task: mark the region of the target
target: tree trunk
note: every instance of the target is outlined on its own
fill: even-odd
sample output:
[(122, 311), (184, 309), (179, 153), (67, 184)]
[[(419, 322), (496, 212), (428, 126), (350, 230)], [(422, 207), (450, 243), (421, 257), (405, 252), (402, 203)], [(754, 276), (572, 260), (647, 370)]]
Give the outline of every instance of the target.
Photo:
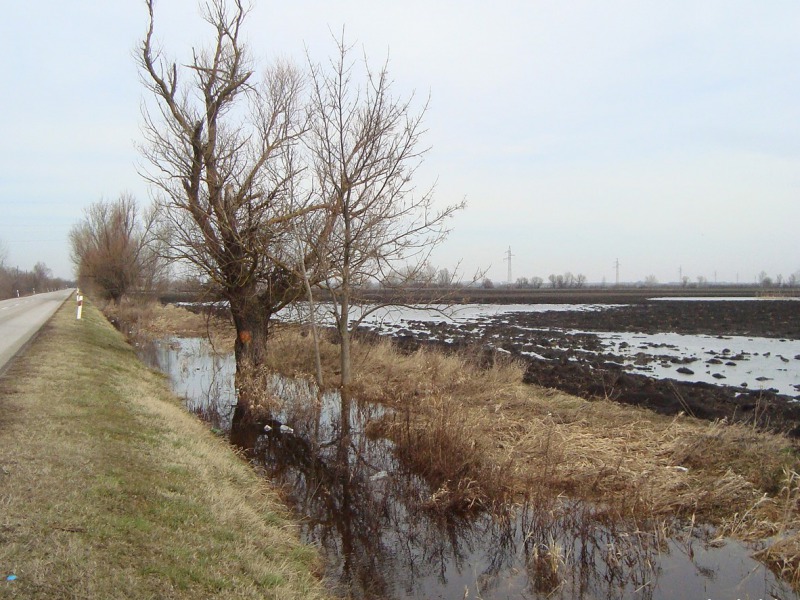
[(340, 316), (338, 324), (340, 349), (341, 387), (346, 388), (351, 382), (351, 354), (349, 320), (349, 295), (344, 293), (340, 305)]
[(320, 352), (320, 345), (318, 332), (316, 322), (316, 312), (313, 293), (304, 262), (300, 260), (301, 272), (309, 306), (309, 319), (314, 347), (314, 353), (317, 387), (321, 391), (324, 386), (323, 373)]
[(254, 289), (229, 295), (231, 315), (236, 329), (236, 338), (234, 348), (236, 367), (235, 386), (237, 393), (237, 401), (232, 425), (234, 428), (250, 420), (256, 401), (249, 378), (265, 363), (270, 320), (272, 309), (267, 302), (261, 301)]

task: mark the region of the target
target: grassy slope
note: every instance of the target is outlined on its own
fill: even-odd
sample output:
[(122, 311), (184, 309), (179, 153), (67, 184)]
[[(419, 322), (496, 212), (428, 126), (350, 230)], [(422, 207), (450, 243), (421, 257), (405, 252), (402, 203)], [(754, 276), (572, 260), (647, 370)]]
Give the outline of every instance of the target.
[[(84, 321), (76, 322), (69, 302), (53, 318), (36, 341), (0, 382), (0, 597), (51, 598), (323, 598), (320, 582), (311, 574), (318, 559), (313, 549), (300, 545), (275, 496), (242, 460), (178, 404), (162, 377), (140, 365), (129, 346), (92, 305), (84, 308)], [(19, 578), (11, 584), (4, 579), (12, 572)]]

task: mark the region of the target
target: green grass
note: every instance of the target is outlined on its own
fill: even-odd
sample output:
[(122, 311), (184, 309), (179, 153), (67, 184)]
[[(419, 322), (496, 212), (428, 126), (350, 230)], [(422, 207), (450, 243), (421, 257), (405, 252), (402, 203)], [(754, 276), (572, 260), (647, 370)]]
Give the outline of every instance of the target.
[[(164, 378), (142, 366), (123, 339), (92, 305), (84, 306), (82, 322), (74, 319), (73, 307), (68, 302), (45, 327), (37, 340), (0, 380), (0, 598), (322, 598), (326, 595), (316, 575), (319, 559), (314, 549), (302, 546), (276, 494), (219, 438), (183, 409), (169, 391)], [(5, 580), (11, 573), (18, 577), (13, 583)]]

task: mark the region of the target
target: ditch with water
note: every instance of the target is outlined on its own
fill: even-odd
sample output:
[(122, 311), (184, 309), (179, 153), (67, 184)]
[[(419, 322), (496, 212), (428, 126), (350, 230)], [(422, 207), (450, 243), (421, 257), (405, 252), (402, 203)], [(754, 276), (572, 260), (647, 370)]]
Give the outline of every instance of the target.
[[(282, 400), (283, 410), (267, 428), (261, 425), (231, 440), (243, 449), (257, 469), (282, 489), (285, 499), (300, 521), (303, 540), (318, 547), (325, 560), (325, 576), (334, 594), (355, 598), (579, 598), (583, 599), (642, 598), (795, 598), (799, 597), (752, 556), (753, 550), (733, 541), (717, 539), (712, 528), (693, 527), (670, 539), (640, 523), (625, 523), (610, 519), (602, 507), (542, 493), (494, 514), (452, 514), (431, 508), (432, 488), (395, 458), (392, 441), (369, 435), (370, 424), (389, 410), (377, 404), (350, 399), (335, 392), (320, 393), (311, 382), (274, 376), (270, 391)], [(138, 346), (143, 361), (167, 374), (175, 393), (185, 398), (187, 408), (208, 420), (220, 433), (229, 431), (235, 396), (233, 381), (236, 366), (232, 354), (217, 354), (203, 338), (171, 338)]]

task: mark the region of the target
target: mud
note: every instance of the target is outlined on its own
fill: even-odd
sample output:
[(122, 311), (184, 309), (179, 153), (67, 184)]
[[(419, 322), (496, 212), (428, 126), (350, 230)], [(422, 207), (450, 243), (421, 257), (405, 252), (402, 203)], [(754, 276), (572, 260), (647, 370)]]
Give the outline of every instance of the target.
[[(589, 399), (608, 398), (627, 404), (641, 406), (663, 414), (673, 415), (681, 412), (705, 419), (723, 419), (752, 422), (763, 428), (785, 431), (795, 437), (800, 437), (800, 403), (790, 396), (779, 394), (769, 388), (757, 390), (735, 385), (725, 385), (652, 378), (622, 369), (623, 358), (603, 346), (596, 335), (573, 331), (651, 333), (667, 332), (719, 336), (735, 335), (800, 340), (800, 302), (755, 300), (727, 301), (693, 300), (655, 300), (626, 298), (628, 304), (597, 311), (558, 311), (513, 313), (491, 318), (479, 325), (451, 323), (409, 323), (407, 330), (398, 332), (395, 337), (402, 346), (412, 349), (424, 343), (448, 348), (475, 345), (502, 349), (528, 362), (525, 382), (557, 389)], [(787, 356), (786, 369), (800, 369), (800, 357)], [(697, 369), (692, 365), (680, 365), (680, 358), (664, 358), (675, 364), (676, 369)], [(738, 358), (721, 356), (708, 359), (713, 362)], [(524, 341), (519, 335), (520, 329), (525, 331)], [(531, 357), (530, 353), (545, 359)]]

